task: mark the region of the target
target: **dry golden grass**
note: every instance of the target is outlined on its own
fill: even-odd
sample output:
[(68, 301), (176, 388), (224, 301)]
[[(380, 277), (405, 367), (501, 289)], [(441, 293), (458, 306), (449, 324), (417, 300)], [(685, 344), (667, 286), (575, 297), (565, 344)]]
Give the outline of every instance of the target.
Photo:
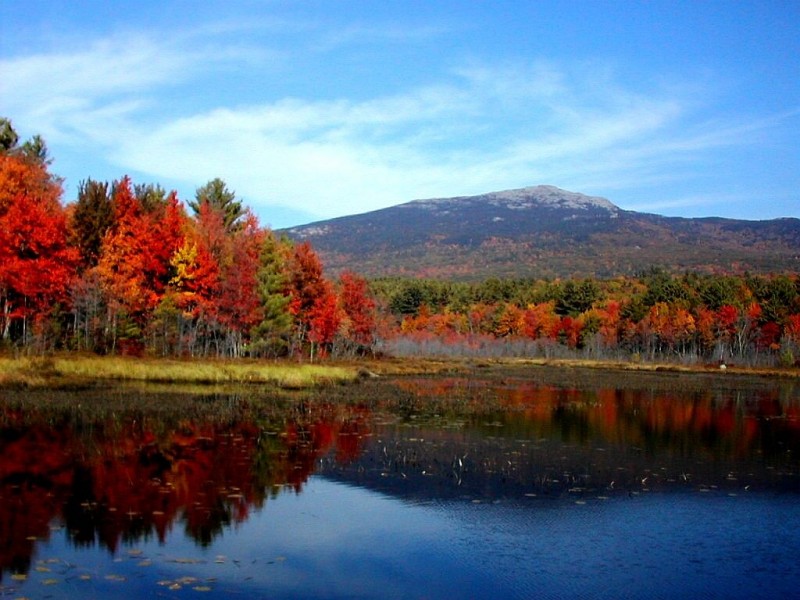
[(800, 369), (757, 369), (732, 367), (722, 372), (718, 367), (567, 359), (391, 359), (319, 364), (304, 364), (289, 362), (160, 359), (154, 358), (104, 357), (89, 355), (63, 355), (53, 357), (31, 358), (0, 357), (0, 387), (57, 388), (79, 387), (100, 381), (121, 381), (150, 383), (215, 384), (264, 384), (283, 389), (301, 389), (333, 384), (349, 383), (371, 374), (390, 376), (425, 374), (431, 375), (465, 373), (478, 368), (540, 366), (568, 369), (579, 368), (611, 371), (738, 374), (800, 378)]
[(357, 380), (358, 372), (354, 367), (288, 363), (272, 363), (252, 361), (206, 361), (65, 355), (45, 358), (10, 358), (0, 357), (0, 385), (33, 387), (62, 386), (78, 385), (100, 380), (210, 384), (267, 384), (286, 389), (315, 387), (320, 385), (346, 383)]

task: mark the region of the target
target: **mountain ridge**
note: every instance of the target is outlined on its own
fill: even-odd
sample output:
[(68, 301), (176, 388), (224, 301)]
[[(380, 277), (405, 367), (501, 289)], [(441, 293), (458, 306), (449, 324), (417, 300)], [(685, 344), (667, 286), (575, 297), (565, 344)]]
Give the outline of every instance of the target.
[(606, 198), (573, 192), (546, 184), (476, 195), (416, 200), (369, 212), (311, 223), (279, 231), (298, 241), (310, 240), (331, 274), (349, 269), (371, 277), (399, 276), (432, 277), (447, 279), (480, 279), (495, 276), (545, 278), (576, 276), (608, 277), (634, 274), (655, 265), (671, 271), (732, 272), (768, 272), (797, 271), (800, 266), (800, 219), (792, 218), (752, 221), (712, 217), (696, 218), (670, 217), (621, 209)]

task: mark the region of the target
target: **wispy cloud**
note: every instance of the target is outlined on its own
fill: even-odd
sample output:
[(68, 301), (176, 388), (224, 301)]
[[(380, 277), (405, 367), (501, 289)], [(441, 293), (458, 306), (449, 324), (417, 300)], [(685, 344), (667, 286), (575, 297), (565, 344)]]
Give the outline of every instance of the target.
[[(288, 51), (250, 44), (246, 39), (236, 46), (216, 44), (213, 32), (200, 46), (197, 35), (183, 34), (167, 40), (147, 35), (118, 35), (57, 54), (42, 54), (5, 59), (0, 66), (6, 84), (0, 111), (25, 121), (52, 141), (77, 148), (96, 146), (123, 172), (129, 170), (196, 186), (215, 176), (223, 177), (253, 206), (278, 205), (300, 207), (321, 217), (371, 210), (413, 198), (474, 193), (540, 183), (552, 183), (585, 191), (682, 176), (680, 170), (692, 168), (688, 160), (716, 147), (746, 144), (793, 115), (763, 119), (707, 121), (694, 114), (699, 100), (656, 86), (627, 89), (603, 63), (562, 64), (541, 60), (529, 63), (497, 65), (473, 62), (439, 75), (439, 82), (362, 100), (274, 97), (242, 105), (218, 98), (211, 84), (204, 102), (211, 107), (157, 112), (165, 88), (179, 96), (187, 87), (207, 85), (208, 69), (231, 69), (275, 58)], [(343, 32), (329, 43), (342, 44), (367, 34), (358, 28)], [(647, 205), (656, 208), (703, 200), (694, 197)], [(418, 31), (416, 35), (436, 35), (435, 29)], [(398, 35), (383, 29), (372, 36)], [(226, 36), (234, 24), (218, 28)]]

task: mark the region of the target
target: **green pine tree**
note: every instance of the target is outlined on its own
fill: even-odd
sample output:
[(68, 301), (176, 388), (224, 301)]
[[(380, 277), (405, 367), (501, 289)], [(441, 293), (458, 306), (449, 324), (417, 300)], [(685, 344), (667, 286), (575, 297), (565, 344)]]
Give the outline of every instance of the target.
[(252, 353), (269, 356), (282, 356), (288, 349), (288, 340), (292, 329), (293, 319), (289, 309), (290, 298), (286, 293), (287, 286), (285, 242), (277, 240), (270, 232), (265, 238), (260, 254), (260, 267), (257, 274), (258, 292), (262, 302), (263, 320), (251, 330)]

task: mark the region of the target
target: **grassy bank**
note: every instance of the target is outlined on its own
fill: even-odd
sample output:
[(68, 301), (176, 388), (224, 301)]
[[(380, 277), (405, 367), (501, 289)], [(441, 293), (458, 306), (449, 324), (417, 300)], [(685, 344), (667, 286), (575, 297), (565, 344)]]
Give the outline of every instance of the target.
[(800, 378), (800, 369), (764, 369), (733, 367), (721, 371), (718, 367), (564, 359), (493, 359), (489, 360), (418, 358), (383, 359), (332, 364), (303, 364), (286, 361), (282, 362), (203, 360), (181, 360), (157, 358), (137, 358), (66, 354), (54, 357), (16, 358), (0, 356), (0, 387), (45, 388), (73, 388), (114, 381), (153, 383), (211, 385), (238, 384), (261, 384), (283, 389), (303, 389), (354, 382), (366, 372), (386, 376), (452, 374), (466, 374), (472, 371), (500, 367), (544, 366), (566, 369), (579, 368), (612, 371), (637, 372), (712, 373), (720, 375), (748, 375), (791, 378)]
[(284, 389), (297, 389), (352, 382), (358, 378), (357, 369), (351, 367), (289, 363), (272, 363), (249, 361), (208, 361), (130, 358), (125, 357), (74, 356), (67, 355), (47, 358), (16, 358), (0, 357), (0, 386), (31, 387), (74, 387), (101, 381), (130, 381), (164, 383), (203, 384), (268, 384)]
[(727, 375), (743, 375), (794, 378), (800, 378), (800, 368), (768, 368), (737, 366), (729, 366), (723, 369), (716, 365), (684, 365), (669, 363), (629, 362), (606, 360), (539, 358), (499, 358), (495, 359), (449, 358), (388, 358), (362, 364), (363, 368), (381, 375), (443, 374), (465, 372), (477, 369), (497, 367), (520, 367), (531, 366), (554, 367), (567, 369), (578, 368), (610, 371), (639, 372), (651, 372), (697, 373)]

